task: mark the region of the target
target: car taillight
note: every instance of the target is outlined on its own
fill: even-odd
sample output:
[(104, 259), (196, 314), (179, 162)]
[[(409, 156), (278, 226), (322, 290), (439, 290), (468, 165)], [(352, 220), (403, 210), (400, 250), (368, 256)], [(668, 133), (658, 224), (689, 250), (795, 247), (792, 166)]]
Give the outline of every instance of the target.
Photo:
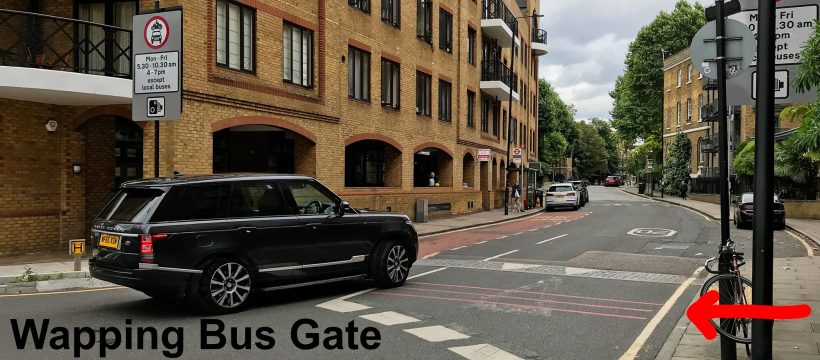
[(576, 193), (574, 192), (571, 192), (567, 193), (567, 196), (576, 196)]
[(780, 203), (775, 203), (774, 205), (774, 209), (784, 211), (785, 209), (784, 204)]
[(741, 206), (740, 204), (740, 209), (741, 211), (745, 211), (747, 210), (747, 206), (746, 204), (742, 204)]
[(144, 234), (140, 236), (140, 262), (147, 263), (153, 263), (154, 259), (153, 241), (155, 240), (167, 238), (168, 234)]

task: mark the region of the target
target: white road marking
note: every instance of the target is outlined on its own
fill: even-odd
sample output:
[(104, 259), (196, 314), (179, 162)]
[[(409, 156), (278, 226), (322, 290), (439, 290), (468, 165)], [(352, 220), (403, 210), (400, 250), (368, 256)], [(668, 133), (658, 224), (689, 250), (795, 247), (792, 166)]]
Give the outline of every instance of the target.
[(526, 264), (514, 263), (503, 263), (502, 268), (502, 270), (515, 270), (533, 268), (541, 266), (541, 265)]
[(524, 232), (520, 232), (512, 234), (512, 236), (516, 236), (521, 234)]
[(476, 243), (477, 244), (482, 244), (487, 242), (486, 239), (485, 241), (481, 241)]
[(438, 272), (449, 268), (447, 267), (444, 267), (440, 268), (429, 271), (411, 276), (406, 279), (408, 280), (413, 279), (427, 275)]
[(698, 268), (692, 275), (692, 276), (682, 283), (658, 311), (638, 336), (633, 343), (619, 359), (620, 360), (626, 360), (635, 359), (639, 352), (658, 325), (665, 316), (682, 295), (687, 288), (694, 282), (703, 269), (704, 268)]
[(439, 254), (441, 252), (436, 252), (431, 254), (430, 254), (426, 256), (422, 257), (422, 259), (426, 259), (431, 258)]
[(598, 271), (600, 270), (582, 268), (566, 267), (564, 270), (567, 275), (577, 275)]
[(483, 261), (489, 261), (507, 255), (517, 252), (519, 250), (514, 250), (494, 256), (481, 260)]
[(806, 249), (809, 258), (810, 257), (814, 257), (814, 253), (811, 246), (801, 237), (789, 230), (785, 230), (786, 234), (787, 233), (801, 242)]
[(506, 235), (504, 236), (502, 236), (497, 239), (503, 239), (509, 237)]
[(337, 312), (344, 313), (352, 312), (369, 309), (372, 307), (344, 300), (339, 299), (335, 299), (330, 301), (316, 305), (318, 307)]
[(455, 230), (426, 235), (421, 235), (417, 237), (424, 238), (428, 237), (454, 233), (474, 230), (494, 226), (496, 226), (500, 224), (504, 224), (526, 220), (535, 216), (541, 212), (536, 211), (536, 212), (522, 216), (517, 218), (488, 224), (474, 227), (470, 227), (462, 229)]
[(387, 311), (385, 312), (365, 315), (359, 316), (364, 319), (365, 319), (384, 325), (389, 326), (414, 322), (419, 322), (420, 320), (412, 317), (395, 312), (391, 311)]
[(569, 234), (565, 234), (558, 236), (548, 239), (535, 243), (537, 244), (543, 244), (547, 242), (561, 238), (566, 236)]
[(424, 340), (431, 342), (441, 342), (445, 341), (467, 339), (469, 336), (448, 328), (440, 325), (432, 326), (410, 329), (405, 329), (404, 331), (414, 335)]
[(466, 246), (461, 246), (459, 247), (457, 247), (450, 250), (452, 251), (462, 249), (468, 247)]
[(523, 359), (486, 343), (477, 345), (458, 347), (452, 347), (447, 349), (461, 356), (469, 360), (523, 360)]

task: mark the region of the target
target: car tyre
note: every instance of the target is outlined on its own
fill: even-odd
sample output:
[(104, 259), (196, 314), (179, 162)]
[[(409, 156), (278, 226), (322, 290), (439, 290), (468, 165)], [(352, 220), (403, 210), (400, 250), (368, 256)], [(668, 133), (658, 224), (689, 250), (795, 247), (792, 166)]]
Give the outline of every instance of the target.
[(371, 263), (370, 275), (375, 281), (378, 286), (384, 288), (391, 288), (398, 287), (404, 284), (408, 276), (410, 268), (410, 253), (408, 248), (402, 243), (392, 240), (388, 240), (380, 243), (375, 249)]
[(208, 314), (225, 314), (239, 311), (247, 305), (253, 290), (253, 279), (248, 266), (241, 262), (226, 258), (218, 258), (209, 262), (205, 267), (199, 281), (191, 293), (191, 300), (200, 310)]

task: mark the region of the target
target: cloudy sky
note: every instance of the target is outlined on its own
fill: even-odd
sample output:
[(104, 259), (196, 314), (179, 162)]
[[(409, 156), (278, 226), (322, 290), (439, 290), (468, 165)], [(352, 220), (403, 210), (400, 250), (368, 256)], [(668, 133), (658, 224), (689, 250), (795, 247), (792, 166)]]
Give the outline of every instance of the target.
[(541, 57), (539, 74), (550, 81), (565, 102), (575, 104), (578, 111), (576, 118), (583, 119), (594, 117), (609, 119), (613, 101), (608, 94), (612, 89), (616, 78), (623, 72), (625, 56), (630, 42), (634, 39), (641, 27), (648, 24), (662, 11), (672, 11), (677, 0), (541, 0), (542, 12), (545, 16), (541, 21), (541, 27), (548, 31), (548, 42), (549, 54)]

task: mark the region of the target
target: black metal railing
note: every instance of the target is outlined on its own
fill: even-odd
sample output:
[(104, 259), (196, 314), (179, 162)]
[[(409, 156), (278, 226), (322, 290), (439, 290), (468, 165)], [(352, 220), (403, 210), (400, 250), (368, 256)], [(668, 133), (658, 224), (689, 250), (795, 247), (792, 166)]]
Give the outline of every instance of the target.
[(703, 90), (717, 90), (718, 86), (718, 84), (717, 80), (706, 78), (703, 82)]
[(517, 92), (518, 88), (517, 84), (518, 80), (516, 76), (509, 67), (500, 60), (486, 60), (482, 62), (482, 74), (481, 81), (500, 81), (510, 87), (511, 92)]
[(546, 45), (547, 43), (547, 34), (546, 30), (534, 28), (532, 32), (532, 42), (544, 44)]
[(717, 153), (719, 148), (719, 138), (715, 135), (711, 135), (702, 139), (701, 140), (701, 152), (709, 154), (712, 153)]
[(716, 103), (708, 103), (701, 106), (700, 112), (701, 120), (705, 122), (717, 122), (719, 118), (718, 115), (718, 109)]
[(132, 31), (128, 29), (80, 20), (12, 10), (0, 9), (0, 65), (48, 69), (117, 77), (132, 78), (131, 61), (132, 48), (131, 43)]
[(483, 0), (483, 8), (482, 19), (500, 19), (506, 23), (511, 30), (516, 29), (515, 24), (516, 20), (513, 14), (502, 0)]

